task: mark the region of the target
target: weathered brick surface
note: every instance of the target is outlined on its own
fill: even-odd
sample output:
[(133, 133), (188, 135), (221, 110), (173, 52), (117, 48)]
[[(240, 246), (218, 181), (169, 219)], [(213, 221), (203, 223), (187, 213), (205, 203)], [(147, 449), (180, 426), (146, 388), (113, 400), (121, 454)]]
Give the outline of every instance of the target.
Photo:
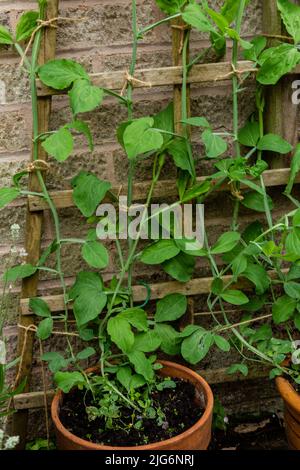
[[(73, 58), (83, 64), (89, 73), (111, 70), (129, 70), (132, 36), (131, 31), (130, 0), (61, 0), (60, 5), (60, 15), (77, 21), (60, 21), (57, 42), (57, 57)], [(0, 48), (0, 187), (9, 185), (12, 174), (25, 168), (29, 161), (31, 141), (30, 95), (27, 77), (19, 66), (20, 59), (9, 45)], [(67, 163), (61, 164), (50, 159), (50, 170), (47, 177), (49, 189), (68, 189), (72, 178), (82, 169), (95, 172), (99, 177), (121, 184), (126, 184), (127, 158), (117, 142), (115, 132), (116, 126), (127, 118), (126, 109), (111, 98), (106, 98), (102, 106), (94, 112), (84, 116), (91, 126), (96, 148), (90, 152), (84, 139), (76, 137), (76, 145), (74, 153)], [(196, 116), (205, 116), (216, 130), (231, 131), (232, 107), (229, 86), (218, 83), (206, 87), (192, 86), (192, 113)], [(138, 49), (137, 68), (171, 66), (171, 41), (170, 29), (166, 24), (145, 36)], [(10, 242), (9, 225), (17, 223), (23, 228), (18, 247), (22, 247), (25, 222), (25, 206), (24, 200), (0, 211), (0, 273), (9, 259)], [(172, 100), (172, 88), (138, 90), (134, 92), (135, 102), (134, 113), (136, 117), (155, 114)], [(220, 233), (228, 227), (227, 217), (232, 209), (232, 200), (215, 196), (205, 209), (208, 221), (208, 232), (211, 240), (215, 240)], [(36, 2), (29, 0), (0, 0), (0, 23), (14, 30), (18, 19), (22, 11), (36, 8)], [(60, 211), (63, 237), (83, 237), (89, 228), (76, 209)], [(80, 256), (80, 246), (71, 246), (63, 249), (63, 263), (68, 285), (72, 283), (77, 272), (86, 266)], [(248, 38), (261, 31), (261, 0), (252, 0), (249, 5), (243, 29), (243, 35)], [(140, 28), (163, 17), (153, 0), (139, 0), (138, 19)], [(63, 125), (70, 119), (67, 97), (56, 97), (53, 101), (53, 112), (51, 118), (51, 130)], [(133, 272), (137, 281), (142, 279), (148, 282), (170, 279), (157, 268), (138, 264)], [(251, 82), (241, 96), (240, 105), (241, 118), (244, 122), (253, 111), (255, 106), (253, 86)], [(211, 163), (202, 160), (203, 148), (199, 141), (199, 130), (194, 130), (193, 138), (198, 175), (211, 172)], [(58, 280), (45, 273), (41, 277), (39, 295), (45, 295), (60, 292)], [(207, 35), (191, 32), (191, 57), (208, 47)], [(8, 307), (10, 325), (15, 325), (20, 284), (13, 288)], [(35, 345), (34, 357), (33, 390), (41, 389), (40, 367), (38, 345)], [(46, 248), (54, 233), (50, 214), (46, 212), (42, 245)], [(151, 179), (151, 161), (144, 161), (136, 171), (136, 178), (140, 181)], [(226, 364), (222, 355), (213, 353), (205, 361), (202, 367), (219, 367)], [(112, 261), (104, 274), (104, 279), (110, 279), (116, 267), (116, 253), (113, 243), (108, 243)], [(14, 354), (17, 330), (11, 326), (7, 332), (10, 354)], [(52, 348), (65, 349), (65, 340), (60, 337), (45, 343), (46, 351)], [(209, 269), (203, 260), (198, 260), (196, 275), (209, 275)], [(175, 171), (169, 161), (161, 176), (168, 178), (175, 176)], [(206, 308), (206, 297), (195, 298), (196, 312)], [(36, 412), (31, 419), (40, 433), (43, 428), (42, 416), (39, 412), (39, 426)], [(222, 0), (208, 2), (212, 7), (222, 5)], [(277, 209), (284, 207), (284, 201), (278, 200)], [(227, 55), (230, 59), (231, 46), (229, 42)]]

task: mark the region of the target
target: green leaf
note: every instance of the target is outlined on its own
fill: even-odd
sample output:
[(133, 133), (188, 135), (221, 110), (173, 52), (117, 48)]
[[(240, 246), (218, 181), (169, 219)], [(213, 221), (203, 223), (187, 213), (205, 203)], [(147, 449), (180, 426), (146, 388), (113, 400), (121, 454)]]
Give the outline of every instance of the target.
[(201, 7), (197, 4), (188, 4), (184, 11), (182, 15), (183, 20), (188, 24), (192, 26), (201, 32), (215, 32), (215, 29), (208, 19), (205, 15)]
[(168, 153), (172, 156), (175, 164), (180, 169), (188, 171), (188, 172), (193, 178), (194, 172), (194, 168), (192, 168), (189, 159), (189, 154), (188, 154), (186, 142), (183, 139), (177, 138), (173, 140), (168, 144), (167, 149)]
[(292, 256), (294, 262), (295, 261), (300, 258), (300, 241), (297, 233), (295, 229), (294, 229), (287, 235), (286, 239), (285, 244), (286, 251), (288, 256)]
[(202, 140), (206, 148), (206, 156), (209, 158), (216, 158), (224, 153), (227, 149), (227, 142), (217, 135), (210, 129), (206, 129), (202, 134)]
[(292, 36), (297, 45), (300, 41), (300, 7), (287, 0), (277, 0), (277, 5), (279, 10), (281, 14), (281, 17), (288, 33)]
[(89, 76), (84, 69), (80, 64), (72, 60), (62, 59), (57, 60), (53, 60), (48, 62), (44, 65), (39, 68), (39, 76), (42, 82), (46, 85), (53, 88), (58, 90), (62, 90), (70, 87), (74, 81), (83, 79), (85, 80), (89, 80)]
[(205, 333), (205, 329), (197, 325), (191, 324), (189, 325), (188, 325), (177, 335), (181, 338), (185, 338), (190, 336), (195, 332), (199, 330), (203, 331), (203, 333)]
[(270, 371), (269, 376), (269, 377), (271, 380), (278, 376), (281, 376), (283, 374), (282, 370), (281, 370), (277, 368), (274, 368)]
[(260, 139), (257, 145), (258, 150), (265, 151), (270, 151), (278, 153), (283, 154), (289, 153), (293, 148), (287, 141), (283, 139), (279, 136), (274, 134), (267, 134)]
[(208, 353), (214, 341), (214, 337), (211, 333), (206, 331), (203, 329), (197, 329), (190, 337), (184, 339), (181, 346), (181, 353), (184, 359), (188, 362), (194, 365), (201, 361)]
[(273, 305), (272, 309), (273, 319), (276, 325), (285, 322), (291, 318), (295, 310), (297, 303), (295, 299), (293, 299), (286, 295), (279, 297)]
[(229, 28), (229, 24), (227, 19), (226, 18), (226, 17), (210, 8), (207, 8), (206, 6), (205, 10), (206, 12), (212, 19), (222, 33), (225, 34), (227, 29)]
[(68, 128), (73, 129), (80, 133), (84, 134), (87, 140), (89, 145), (90, 151), (93, 151), (94, 149), (93, 139), (91, 131), (88, 124), (86, 122), (79, 120), (74, 120), (67, 126)]
[(20, 187), (20, 183), (23, 178), (23, 177), (28, 176), (28, 171), (26, 170), (24, 170), (14, 174), (12, 178), (13, 183), (16, 188), (21, 189)]
[(294, 69), (296, 65), (300, 62), (300, 54), (294, 46), (290, 44), (282, 44), (279, 46), (275, 47), (265, 50), (261, 55), (259, 62), (262, 65), (257, 75), (257, 79), (261, 84), (268, 85), (272, 85), (276, 84), (281, 77), (289, 72)]
[(210, 129), (211, 127), (209, 123), (206, 118), (202, 117), (190, 117), (192, 118), (183, 119), (181, 122), (188, 125), (205, 128), (209, 128)]
[(216, 345), (219, 349), (225, 352), (231, 351), (230, 350), (230, 344), (226, 339), (221, 336), (217, 335), (214, 335), (213, 337)]
[(48, 305), (43, 299), (39, 298), (31, 298), (29, 302), (29, 308), (37, 315), (43, 317), (51, 317), (51, 313), (50, 309)]
[(300, 266), (293, 264), (290, 269), (287, 275), (287, 280), (290, 281), (295, 280), (299, 280), (300, 278)]
[(59, 246), (56, 241), (57, 240), (53, 240), (53, 241), (43, 252), (38, 262), (38, 266), (43, 266), (46, 262), (49, 256), (57, 250)]
[(218, 295), (223, 291), (224, 284), (222, 279), (217, 277), (212, 281), (211, 285), (211, 289), (210, 289), (213, 294)]
[(254, 62), (257, 63), (260, 55), (265, 48), (267, 44), (267, 40), (264, 36), (259, 36), (250, 41), (253, 46), (250, 50), (245, 50), (243, 55), (245, 60), (249, 60)]
[(111, 188), (111, 183), (98, 179), (96, 175), (87, 172), (81, 171), (76, 177), (72, 179), (71, 183), (74, 190), (73, 193), (73, 199), (76, 205), (84, 216), (89, 217), (93, 215), (96, 210), (98, 206), (105, 196), (108, 190)]
[(293, 220), (292, 218), (293, 223), (293, 227), (296, 228), (300, 227), (300, 209), (297, 209), (294, 215), (293, 216)]
[(161, 339), (157, 332), (154, 330), (149, 330), (149, 331), (142, 333), (137, 334), (135, 337), (133, 349), (139, 351), (146, 352), (144, 353), (152, 352), (158, 349), (161, 343)]
[(248, 374), (248, 368), (246, 364), (232, 364), (227, 370), (227, 374), (231, 374), (240, 373), (245, 376), (249, 375)]
[(105, 306), (107, 299), (106, 295), (103, 291), (103, 284), (99, 274), (88, 272), (81, 272), (76, 276), (76, 281), (69, 294), (70, 299), (74, 300), (74, 313), (78, 326), (81, 326), (98, 317)]
[(143, 263), (151, 265), (155, 265), (160, 264), (167, 260), (176, 256), (180, 251), (173, 239), (168, 240), (163, 239), (150, 245), (143, 250), (140, 259)]
[(53, 328), (53, 320), (51, 317), (47, 317), (49, 318), (46, 318), (39, 323), (37, 331), (37, 337), (42, 340), (46, 340), (47, 339), (51, 336)]
[(29, 38), (37, 27), (38, 25), (37, 21), (39, 18), (39, 13), (36, 11), (27, 11), (21, 15), (16, 27), (16, 41), (19, 42), (23, 41)]
[(300, 331), (300, 313), (298, 312), (296, 312), (294, 319), (294, 323), (296, 328)]
[(186, 254), (181, 251), (178, 255), (171, 259), (166, 261), (162, 264), (163, 270), (167, 273), (172, 277), (180, 282), (188, 282), (192, 277), (194, 272), (195, 262), (195, 257)]
[[(239, 6), (240, 4), (240, 0), (225, 0), (225, 1), (221, 9), (221, 14), (226, 18), (230, 25), (234, 20), (235, 20), (237, 15)], [(249, 0), (246, 0), (246, 6), (249, 2)]]
[(1, 188), (0, 191), (0, 209), (4, 207), (10, 203), (17, 198), (20, 194), (20, 190), (17, 188)]
[(228, 289), (221, 293), (220, 297), (226, 302), (237, 306), (247, 304), (249, 301), (248, 297), (241, 291), (237, 290), (230, 290)]
[(256, 221), (251, 223), (245, 228), (245, 229), (242, 234), (242, 238), (248, 245), (252, 241), (256, 240), (259, 236), (261, 236), (264, 230), (263, 226), (260, 221)]
[(285, 194), (290, 194), (293, 188), (294, 183), (297, 175), (300, 169), (300, 144), (297, 144), (295, 148), (295, 152), (292, 159), (291, 163), (291, 167), (289, 179), (288, 184), (285, 190)]
[(155, 325), (155, 332), (160, 336), (161, 342), (160, 349), (165, 353), (169, 355), (176, 355), (180, 353), (180, 340), (179, 333), (171, 326), (167, 324), (161, 324), (159, 323)]
[[(248, 171), (249, 171), (249, 174), (255, 178), (258, 178), (264, 171), (268, 169), (268, 164), (266, 161), (262, 160), (258, 160), (255, 164), (256, 165), (251, 166)], [(259, 190), (258, 192), (260, 192)]]
[(95, 349), (92, 347), (88, 347), (77, 353), (76, 358), (79, 360), (85, 360), (87, 359), (96, 353)]
[(284, 283), (284, 290), (287, 295), (292, 298), (298, 300), (300, 299), (300, 283), (296, 283), (296, 282), (291, 281), (289, 282)]
[(233, 273), (234, 279), (236, 280), (240, 275), (246, 271), (248, 263), (247, 257), (241, 254), (242, 255), (239, 255), (233, 260), (231, 268)]
[(183, 238), (179, 239), (175, 239), (176, 244), (180, 249), (180, 250), (189, 255), (194, 256), (207, 256), (207, 252), (203, 247), (203, 243), (193, 238)]
[(262, 325), (254, 334), (251, 338), (251, 343), (255, 342), (269, 340), (272, 338), (272, 329), (270, 325), (264, 324), (266, 325)]
[[(256, 192), (248, 192), (244, 195), (244, 199), (241, 201), (244, 206), (250, 209), (254, 210), (258, 212), (265, 212), (264, 198), (261, 194), (255, 191)], [(267, 195), (270, 209), (272, 210), (273, 208), (273, 204), (272, 200), (269, 195), (268, 197)]]
[(109, 262), (109, 257), (107, 249), (100, 243), (96, 241), (90, 241), (92, 242), (87, 242), (83, 245), (82, 250), (82, 255), (84, 259), (90, 266), (95, 268), (102, 269), (108, 266)]
[(58, 372), (55, 374), (54, 379), (56, 383), (58, 388), (62, 390), (65, 393), (69, 393), (71, 389), (75, 387), (76, 386), (82, 386), (86, 384), (86, 382), (84, 376), (79, 372), (75, 371), (73, 372)]
[(48, 366), (51, 372), (55, 373), (64, 368), (68, 365), (69, 361), (66, 360), (60, 353), (56, 352), (52, 351), (54, 352), (48, 352), (43, 354), (41, 357), (42, 360), (48, 362)]
[(238, 134), (238, 139), (240, 143), (241, 144), (248, 147), (256, 147), (260, 137), (259, 123), (255, 121), (253, 122), (247, 122), (245, 126), (241, 129), (240, 130)]
[(122, 311), (119, 315), (120, 316), (125, 319), (134, 327), (138, 330), (141, 331), (147, 331), (148, 327), (147, 317), (147, 313), (142, 309), (138, 307), (132, 307), (134, 308), (129, 308)]
[(129, 360), (134, 366), (136, 372), (144, 377), (147, 382), (151, 381), (152, 380), (154, 376), (154, 372), (152, 364), (142, 351), (134, 351), (127, 354)]
[(80, 338), (84, 341), (92, 341), (90, 340), (96, 339), (94, 333), (93, 329), (92, 328), (88, 328), (83, 326), (78, 326), (78, 331)]
[(181, 200), (182, 203), (188, 202), (199, 197), (200, 196), (206, 193), (210, 190), (211, 186), (211, 185), (210, 181), (206, 180), (201, 183), (196, 184), (190, 188), (185, 191), (184, 195)]
[(225, 36), (216, 32), (211, 32), (210, 35), (210, 40), (213, 48), (218, 58), (224, 57), (226, 53), (226, 45), (227, 45)]
[(129, 322), (120, 315), (118, 315), (109, 319), (107, 325), (107, 330), (110, 336), (112, 341), (117, 345), (119, 349), (125, 353), (128, 353), (132, 349), (134, 342), (134, 335), (131, 329)]
[(173, 293), (175, 294), (170, 294), (166, 296), (159, 301), (158, 301), (156, 306), (155, 321), (158, 322), (172, 321), (176, 320), (186, 313), (187, 305), (187, 300), (186, 296), (178, 293)]
[(247, 41), (243, 39), (240, 36), (239, 38), (239, 42), (241, 47), (245, 50), (252, 50), (253, 46), (250, 41)]
[[(154, 123), (153, 127), (157, 129), (163, 130), (167, 132), (173, 133), (174, 131), (174, 107), (172, 102), (170, 103), (169, 103), (167, 107), (155, 115), (153, 116), (154, 122)], [(172, 136), (172, 135), (167, 134), (163, 134), (163, 138), (165, 143), (169, 142), (173, 137)]]
[(266, 303), (266, 297), (264, 296), (255, 296), (253, 297), (252, 297), (248, 304), (244, 305), (243, 308), (245, 311), (254, 312), (261, 310)]
[(30, 264), (22, 264), (24, 265), (19, 265), (11, 268), (7, 270), (3, 276), (3, 279), (7, 282), (13, 282), (17, 280), (18, 279), (23, 279), (32, 276), (37, 270), (38, 269)]
[(1, 25), (0, 26), (0, 44), (4, 44), (9, 45), (14, 43), (13, 37), (8, 29)]
[(70, 98), (71, 107), (74, 115), (91, 111), (100, 105), (103, 99), (104, 91), (98, 87), (91, 85), (89, 80), (80, 79), (75, 81), (72, 88), (68, 93)]
[(210, 251), (213, 254), (220, 254), (225, 253), (230, 251), (236, 246), (240, 239), (240, 234), (237, 232), (227, 232), (223, 234), (222, 234), (216, 243)]
[(74, 144), (73, 136), (67, 128), (63, 127), (58, 130), (58, 131), (51, 135), (43, 141), (42, 145), (48, 154), (54, 157), (57, 161), (62, 162), (66, 160), (73, 152)]
[(146, 382), (143, 376), (138, 374), (134, 374), (131, 379), (130, 384), (130, 390), (134, 390), (143, 386), (147, 383)]
[(130, 382), (132, 378), (132, 371), (130, 367), (128, 366), (121, 366), (123, 367), (119, 367), (117, 372), (116, 376), (119, 381), (127, 391), (130, 391)]
[(161, 134), (158, 130), (152, 129), (154, 123), (154, 119), (150, 117), (143, 117), (130, 123), (126, 128), (123, 135), (124, 146), (129, 159), (133, 159), (142, 154), (152, 151), (157, 150), (161, 148), (164, 142), (163, 138)]
[(256, 288), (256, 292), (258, 295), (262, 294), (269, 288), (271, 281), (266, 270), (265, 271), (264, 267), (259, 264), (251, 263), (249, 263), (247, 268), (243, 273), (243, 277), (245, 277), (249, 280), (254, 284)]
[(180, 9), (186, 2), (186, 0), (155, 0), (156, 3), (161, 10), (166, 13), (170, 15), (174, 14), (180, 11)]

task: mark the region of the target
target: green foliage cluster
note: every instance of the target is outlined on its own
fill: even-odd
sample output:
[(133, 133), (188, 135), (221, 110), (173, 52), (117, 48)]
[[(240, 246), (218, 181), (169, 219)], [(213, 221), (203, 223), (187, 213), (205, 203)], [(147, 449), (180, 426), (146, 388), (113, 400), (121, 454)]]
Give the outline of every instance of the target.
[[(138, 253), (139, 240), (130, 240), (126, 255), (117, 239), (116, 245), (119, 256), (120, 272), (110, 283), (104, 282), (101, 271), (109, 265), (109, 251), (97, 238), (95, 226), (99, 221), (94, 212), (104, 198), (116, 199), (109, 182), (101, 180), (94, 174), (82, 171), (72, 180), (74, 203), (91, 226), (85, 239), (62, 239), (58, 214), (48, 191), (41, 172), (37, 170), (41, 191), (34, 194), (48, 202), (55, 226), (55, 238), (45, 251), (36, 265), (25, 264), (11, 268), (4, 274), (7, 283), (28, 277), (38, 271), (48, 270), (60, 278), (66, 307), (62, 313), (54, 316), (45, 302), (39, 298), (30, 299), (30, 309), (40, 319), (36, 336), (45, 341), (52, 335), (55, 320), (62, 321), (67, 326), (69, 303), (73, 301), (77, 332), (86, 346), (76, 355), (67, 336), (68, 348), (65, 353), (49, 352), (43, 356), (53, 374), (57, 386), (67, 393), (74, 387), (90, 391), (95, 403), (86, 410), (90, 419), (103, 416), (107, 427), (117, 427), (121, 406), (128, 406), (133, 412), (133, 426), (143, 426), (137, 416), (150, 417), (162, 423), (165, 418), (151, 404), (151, 390), (175, 386), (172, 381), (159, 379), (155, 372), (160, 367), (156, 360), (159, 349), (170, 356), (180, 355), (191, 364), (197, 364), (206, 357), (213, 346), (226, 353), (233, 347), (239, 351), (243, 359), (229, 368), (229, 373), (248, 373), (247, 360), (270, 364), (272, 377), (284, 372), (300, 383), (299, 369), (281, 365), (293, 352), (292, 327), (300, 331), (300, 204), (291, 194), (296, 176), (300, 168), (300, 146), (294, 149), (282, 136), (264, 133), (264, 85), (273, 85), (300, 62), (299, 43), (300, 8), (285, 0), (277, 0), (278, 8), (286, 28), (295, 44), (279, 41), (275, 47), (267, 48), (267, 40), (261, 36), (249, 42), (241, 37), (242, 18), (249, 1), (226, 0), (219, 11), (211, 10), (207, 1), (181, 0), (156, 0), (157, 4), (169, 17), (138, 31), (136, 23), (136, 1), (132, 1), (134, 43), (130, 73), (134, 75), (138, 42), (150, 31), (164, 22), (181, 17), (190, 27), (208, 35), (212, 48), (218, 56), (225, 55), (227, 40), (233, 40), (232, 64), (236, 68), (239, 48), (257, 71), (256, 111), (242, 128), (239, 121), (238, 101), (250, 72), (245, 72), (238, 81), (236, 73), (232, 75), (233, 117), (233, 133), (217, 133), (204, 116), (187, 117), (186, 88), (188, 72), (197, 59), (183, 65), (183, 83), (182, 136), (174, 132), (173, 109), (171, 104), (156, 115), (137, 118), (133, 117), (132, 83), (127, 84), (127, 94), (123, 96), (95, 86), (82, 66), (73, 60), (53, 60), (40, 67), (36, 64), (42, 30), (35, 32), (31, 59), (24, 57), (23, 45), (36, 29), (39, 19), (43, 19), (45, 2), (41, 2), (39, 12), (30, 11), (21, 16), (14, 35), (4, 27), (0, 26), (0, 44), (13, 45), (23, 58), (24, 66), (31, 81), (35, 155), (37, 159), (39, 142), (50, 156), (63, 164), (74, 151), (74, 134), (83, 134), (93, 151), (93, 136), (83, 114), (99, 107), (106, 95), (113, 95), (128, 111), (128, 120), (120, 124), (116, 131), (118, 141), (123, 148), (129, 162), (128, 195), (130, 203), (135, 168), (146, 158), (153, 162), (152, 180), (145, 207), (151, 203), (153, 192), (167, 158), (171, 158), (177, 170), (178, 205), (191, 201), (204, 202), (206, 197), (224, 183), (230, 185), (234, 208), (231, 228), (212, 244), (205, 236), (205, 247), (189, 251), (185, 240), (177, 239), (173, 232), (170, 240), (154, 239)], [(144, 306), (134, 306), (131, 282), (133, 265), (138, 261), (148, 265), (159, 265), (172, 278), (183, 283), (192, 279), (197, 257), (207, 258), (214, 278), (207, 304), (214, 316), (216, 324), (210, 331), (199, 325), (189, 325), (181, 332), (176, 325), (187, 309), (187, 298), (179, 293), (169, 294), (157, 302), (153, 320), (149, 318)], [(37, 77), (46, 85), (57, 90), (68, 90), (72, 120), (56, 130), (42, 134), (38, 133), (36, 83)], [(297, 207), (274, 223), (274, 204), (265, 187), (264, 174), (268, 168), (267, 153), (289, 154), (294, 150), (290, 178), (285, 193)], [(82, 244), (81, 255), (90, 269), (79, 272), (71, 289), (66, 288), (61, 260), (62, 245), (76, 243)], [(22, 188), (22, 179), (27, 173), (23, 171), (13, 177), (12, 187), (0, 189), (0, 207), (4, 207), (19, 196), (33, 194)], [(243, 230), (239, 229), (239, 211), (242, 206), (261, 215), (265, 214), (265, 223), (253, 222)], [(209, 159), (215, 172), (202, 183), (196, 181), (196, 158)], [(188, 125), (200, 132), (203, 150), (200, 156), (194, 157), (187, 131)], [(246, 313), (239, 325), (232, 325), (227, 318), (224, 303), (238, 306)], [(272, 310), (272, 321), (264, 323), (257, 329), (251, 328), (256, 322), (255, 313), (269, 306)], [(96, 358), (101, 375), (87, 374), (84, 369), (88, 358)], [(256, 295), (250, 298), (248, 292), (234, 287), (239, 280), (245, 280), (253, 286)], [(275, 338), (273, 331), (281, 323), (286, 328), (287, 338)], [(185, 36), (183, 55), (185, 60), (189, 39), (189, 30)], [(55, 268), (48, 268), (47, 263), (51, 256), (56, 258)], [(216, 307), (223, 312), (223, 322), (214, 315)], [(224, 263), (219, 267), (216, 257), (221, 257)], [(143, 215), (140, 232), (147, 219)]]

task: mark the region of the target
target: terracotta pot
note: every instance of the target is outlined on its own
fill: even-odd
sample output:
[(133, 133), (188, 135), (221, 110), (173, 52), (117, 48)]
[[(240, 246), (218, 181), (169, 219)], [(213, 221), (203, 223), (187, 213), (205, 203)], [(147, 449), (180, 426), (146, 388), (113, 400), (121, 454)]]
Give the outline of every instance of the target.
[(282, 377), (276, 377), (276, 385), (279, 392), (284, 401), (285, 408), (284, 412), (286, 431), (289, 447), (294, 450), (300, 450), (300, 396), (293, 387), (288, 380)]
[(213, 408), (213, 395), (211, 389), (205, 380), (195, 372), (181, 365), (175, 363), (164, 361), (159, 361), (164, 367), (158, 372), (164, 376), (168, 376), (174, 378), (182, 378), (194, 384), (196, 391), (196, 400), (205, 410), (201, 418), (190, 428), (183, 433), (167, 440), (147, 445), (132, 447), (115, 447), (95, 444), (75, 436), (64, 427), (59, 418), (60, 407), (64, 397), (64, 393), (58, 390), (52, 402), (51, 409), (52, 418), (55, 428), (57, 440), (57, 445), (60, 450), (163, 450), (206, 450), (211, 440), (211, 431)]

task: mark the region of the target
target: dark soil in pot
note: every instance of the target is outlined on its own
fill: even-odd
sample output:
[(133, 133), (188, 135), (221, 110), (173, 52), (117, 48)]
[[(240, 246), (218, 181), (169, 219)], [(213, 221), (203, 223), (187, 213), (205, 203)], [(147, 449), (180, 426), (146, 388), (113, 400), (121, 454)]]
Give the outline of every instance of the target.
[[(63, 425), (72, 433), (77, 436), (90, 442), (114, 446), (134, 446), (157, 442), (171, 438), (180, 434), (195, 424), (201, 417), (204, 411), (195, 405), (195, 387), (190, 383), (180, 379), (175, 379), (176, 385), (176, 389), (167, 389), (153, 392), (152, 396), (155, 408), (161, 408), (166, 417), (166, 421), (162, 425), (158, 425), (155, 419), (143, 419), (143, 429), (136, 429), (131, 425), (132, 421), (132, 411), (125, 407), (122, 410), (122, 415), (119, 423), (120, 429), (105, 429), (105, 423), (103, 418), (98, 418), (93, 421), (89, 421), (83, 405), (84, 395), (83, 391), (75, 390), (66, 395), (60, 410), (60, 418)], [(85, 396), (85, 402), (87, 406), (91, 405), (91, 397)]]

